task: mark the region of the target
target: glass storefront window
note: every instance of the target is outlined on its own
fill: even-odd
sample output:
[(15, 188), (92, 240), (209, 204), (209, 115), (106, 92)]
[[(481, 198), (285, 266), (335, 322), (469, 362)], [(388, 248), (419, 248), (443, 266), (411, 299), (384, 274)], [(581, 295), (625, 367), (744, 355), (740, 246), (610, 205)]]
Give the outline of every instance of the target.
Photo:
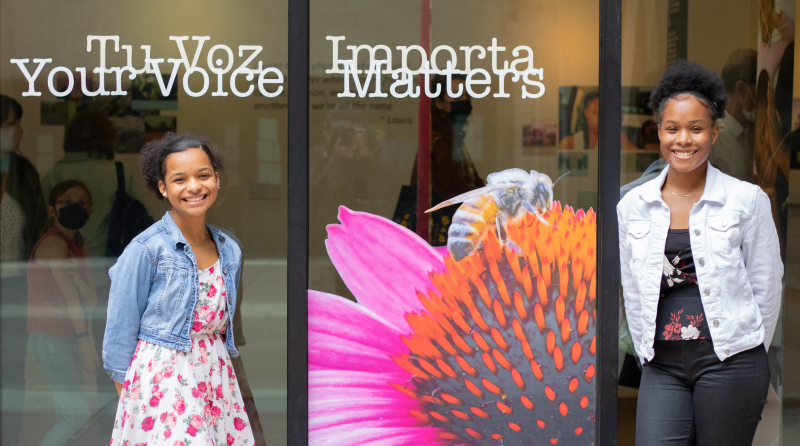
[[(127, 195), (141, 202), (148, 215), (159, 221), (168, 207), (145, 191), (139, 171), (139, 151), (144, 143), (170, 132), (188, 132), (208, 137), (219, 147), (226, 162), (219, 197), (207, 220), (227, 233), (244, 249), (239, 309), (233, 322), (240, 357), (232, 360), (257, 444), (286, 445), (286, 202), (287, 126), (286, 121), (287, 3), (272, 1), (245, 1), (233, 5), (210, 2), (141, 2), (113, 5), (91, 0), (59, 4), (8, 0), (0, 5), (0, 92), (3, 96), (2, 185), (2, 388), (2, 445), (108, 444), (115, 421), (118, 394), (100, 362), (110, 282), (108, 270), (120, 252), (109, 251), (109, 233), (121, 230), (111, 218), (118, 184), (116, 162), (121, 163)], [(69, 258), (44, 264), (28, 258), (45, 230), (52, 228), (51, 193), (73, 179), (82, 182), (88, 190), (92, 213), (80, 231), (89, 255), (72, 265)], [(75, 267), (74, 284), (42, 285), (42, 277), (69, 277)], [(74, 334), (79, 324), (91, 334), (91, 348), (83, 348)], [(78, 307), (65, 305), (64, 300), (77, 287)], [(172, 429), (186, 429), (182, 419)], [(155, 424), (175, 421), (169, 416)]]
[[(679, 0), (655, 4), (633, 0), (624, 0), (623, 4), (622, 41), (623, 131), (645, 143), (636, 150), (623, 151), (621, 167), (621, 196), (636, 185), (656, 176), (663, 168), (652, 111), (646, 108), (649, 91), (669, 64), (680, 59), (688, 59), (716, 72), (723, 78), (729, 98), (725, 117), (719, 120), (720, 136), (711, 150), (710, 162), (724, 173), (759, 185), (770, 197), (774, 222), (778, 231), (785, 268), (784, 279), (784, 307), (768, 352), (771, 380), (767, 400), (753, 445), (794, 444), (800, 436), (796, 406), (798, 383), (796, 368), (796, 314), (793, 304), (796, 287), (793, 283), (797, 268), (792, 247), (797, 235), (793, 223), (797, 168), (794, 149), (797, 123), (796, 87), (794, 36), (796, 3), (792, 1), (691, 2)], [(621, 313), (620, 347), (619, 444), (634, 444), (636, 402), (640, 373), (624, 319)]]
[[(592, 0), (560, 2), (509, 1), (505, 2), (453, 1), (375, 3), (364, 1), (310, 3), (310, 151), (309, 444), (463, 442), (521, 444), (525, 441), (566, 444), (591, 444), (595, 434), (595, 213), (597, 199), (598, 3)], [(426, 214), (420, 212), (466, 192), (501, 185), (503, 181), (530, 182), (531, 195), (511, 196), (519, 185), (483, 190), (483, 196)]]
[[(0, 250), (1, 315), (0, 443), (12, 445), (106, 444), (111, 435), (118, 403), (115, 388), (100, 364), (110, 282), (108, 274), (126, 240), (109, 243), (109, 235), (124, 231), (113, 217), (120, 164), (126, 194), (142, 204), (139, 213), (160, 220), (168, 206), (145, 191), (138, 166), (141, 145), (172, 131), (209, 136), (226, 160), (219, 199), (208, 218), (243, 246), (243, 270), (235, 337), (242, 357), (233, 361), (257, 445), (298, 444), (288, 433), (287, 354), (291, 346), (287, 317), (308, 320), (308, 444), (474, 443), (515, 445), (532, 438), (560, 444), (592, 444), (598, 403), (597, 268), (597, 206), (601, 179), (598, 157), (601, 147), (600, 77), (601, 2), (593, 0), (407, 0), (377, 3), (363, 0), (309, 1), (308, 154), (308, 314), (287, 315), (287, 297), (288, 197), (299, 192), (288, 190), (288, 1), (252, 0), (223, 5), (209, 1), (141, 2), (109, 6), (96, 0), (70, 2), (3, 0), (0, 4), (0, 172)], [(621, 45), (621, 86), (620, 196), (662, 168), (657, 124), (647, 98), (665, 68), (675, 60), (689, 59), (722, 75), (730, 98), (724, 131), (736, 133), (713, 148), (711, 162), (728, 174), (757, 184), (769, 195), (785, 266), (783, 309), (768, 355), (772, 382), (754, 445), (793, 444), (800, 438), (798, 326), (797, 244), (800, 89), (795, 67), (796, 2), (791, 0), (665, 1), (622, 0)], [(618, 445), (634, 444), (639, 372), (620, 301)], [(65, 254), (40, 263), (30, 257), (53, 228), (55, 210), (73, 202), (92, 211), (79, 233), (87, 255)], [(528, 179), (534, 184), (532, 203), (516, 220), (500, 205), (503, 187), (470, 197), (473, 212), (459, 202), (426, 214), (426, 210), (460, 194), (498, 184), (501, 178)], [(73, 179), (85, 184), (85, 195), (61, 190)], [(513, 168), (520, 169), (506, 177), (489, 175)], [(90, 343), (74, 335), (86, 330)]]

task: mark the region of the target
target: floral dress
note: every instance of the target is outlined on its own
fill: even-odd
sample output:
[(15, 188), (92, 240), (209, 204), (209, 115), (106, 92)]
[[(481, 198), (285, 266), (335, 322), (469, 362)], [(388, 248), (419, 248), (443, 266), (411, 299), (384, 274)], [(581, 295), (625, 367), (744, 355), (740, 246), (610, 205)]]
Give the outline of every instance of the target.
[(705, 315), (697, 280), (691, 247), (689, 229), (670, 229), (667, 237), (664, 256), (661, 288), (656, 317), (656, 340), (678, 340), (711, 339)]
[(190, 335), (192, 342), (191, 351), (184, 352), (140, 340), (125, 378), (112, 434), (111, 445), (130, 446), (158, 445), (179, 446), (213, 446), (254, 445), (254, 439), (236, 378), (222, 335), (227, 328), (228, 316), (226, 309), (226, 288), (217, 262), (214, 266), (199, 271), (199, 296), (194, 312), (194, 320)]

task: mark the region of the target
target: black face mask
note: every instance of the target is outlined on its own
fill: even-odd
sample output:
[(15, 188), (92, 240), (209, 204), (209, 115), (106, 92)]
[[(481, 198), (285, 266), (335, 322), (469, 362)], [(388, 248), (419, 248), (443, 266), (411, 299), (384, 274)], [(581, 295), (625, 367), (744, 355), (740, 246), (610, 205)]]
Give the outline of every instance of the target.
[(454, 101), (450, 103), (451, 111), (447, 114), (449, 119), (454, 122), (459, 121), (466, 121), (466, 118), (471, 114), (472, 108), (471, 102), (468, 98), (463, 100)]
[(85, 225), (89, 218), (89, 213), (83, 206), (78, 203), (73, 203), (61, 208), (58, 213), (58, 223), (67, 229), (71, 230), (75, 230), (79, 229)]

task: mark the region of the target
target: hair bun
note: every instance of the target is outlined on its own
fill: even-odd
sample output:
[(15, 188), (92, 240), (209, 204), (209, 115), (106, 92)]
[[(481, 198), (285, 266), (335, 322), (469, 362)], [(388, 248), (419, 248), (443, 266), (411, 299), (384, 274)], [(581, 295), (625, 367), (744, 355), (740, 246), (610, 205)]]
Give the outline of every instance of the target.
[(724, 116), (724, 112), (727, 101), (727, 96), (723, 80), (714, 72), (695, 63), (684, 60), (680, 60), (665, 69), (659, 81), (652, 91), (648, 105), (652, 109), (657, 112), (659, 119), (663, 111), (663, 107), (667, 100), (681, 94), (691, 94), (707, 104), (715, 120)]

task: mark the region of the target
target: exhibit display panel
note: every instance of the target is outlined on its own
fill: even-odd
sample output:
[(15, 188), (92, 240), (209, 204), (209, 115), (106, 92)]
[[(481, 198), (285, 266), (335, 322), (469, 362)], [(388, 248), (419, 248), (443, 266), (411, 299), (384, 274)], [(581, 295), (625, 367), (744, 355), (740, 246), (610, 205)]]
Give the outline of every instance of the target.
[[(108, 444), (115, 421), (118, 394), (100, 362), (110, 283), (108, 272), (119, 252), (109, 252), (109, 233), (119, 229), (110, 217), (118, 188), (116, 162), (121, 162), (126, 194), (142, 203), (148, 215), (158, 221), (169, 207), (143, 188), (138, 154), (143, 144), (171, 132), (187, 132), (208, 137), (219, 148), (225, 162), (218, 198), (207, 219), (242, 247), (243, 261), (236, 318), (232, 321), (240, 357), (232, 360), (256, 444), (286, 445), (286, 382), (287, 122), (286, 118), (287, 2), (252, 0), (232, 4), (208, 1), (141, 2), (113, 4), (91, 0), (67, 2), (4, 0), (0, 5), (0, 92), (4, 95), (2, 157), (2, 314), (2, 445)], [(41, 264), (28, 259), (38, 239), (50, 225), (51, 191), (75, 178), (85, 184), (91, 199), (91, 214), (80, 231), (89, 256)], [(140, 396), (143, 408), (127, 420), (162, 433), (151, 441), (165, 441), (194, 426), (182, 418), (180, 407), (166, 407), (156, 392)], [(43, 288), (40, 277), (75, 276), (74, 283)], [(78, 286), (79, 314), (59, 300)], [(72, 326), (82, 320), (91, 334), (89, 342), (76, 336)], [(153, 411), (166, 416), (151, 418)]]
[[(711, 151), (710, 162), (727, 175), (759, 185), (769, 196), (785, 269), (784, 276), (783, 306), (776, 331), (768, 349), (770, 384), (767, 400), (753, 445), (794, 444), (800, 439), (800, 414), (798, 410), (800, 384), (798, 344), (798, 267), (797, 197), (799, 184), (797, 150), (798, 82), (794, 68), (797, 60), (794, 41), (796, 30), (796, 1), (762, 0), (695, 2), (680, 0), (656, 3), (624, 0), (622, 4), (622, 51), (623, 127), (635, 127), (650, 146), (623, 155), (621, 166), (621, 196), (634, 186), (655, 177), (663, 168), (652, 110), (646, 109), (647, 93), (624, 95), (626, 90), (648, 92), (658, 81), (663, 70), (676, 60), (687, 59), (714, 71), (723, 78), (728, 96), (726, 116), (719, 120), (720, 134)], [(634, 445), (636, 401), (640, 375), (624, 315), (621, 311), (620, 345), (619, 445)], [(641, 107), (625, 108), (634, 102)]]
[(310, 2), (309, 160), (308, 444), (595, 444), (597, 290), (597, 198), (598, 166), (599, 4), (595, 1), (436, 1), (380, 3), (364, 1)]

